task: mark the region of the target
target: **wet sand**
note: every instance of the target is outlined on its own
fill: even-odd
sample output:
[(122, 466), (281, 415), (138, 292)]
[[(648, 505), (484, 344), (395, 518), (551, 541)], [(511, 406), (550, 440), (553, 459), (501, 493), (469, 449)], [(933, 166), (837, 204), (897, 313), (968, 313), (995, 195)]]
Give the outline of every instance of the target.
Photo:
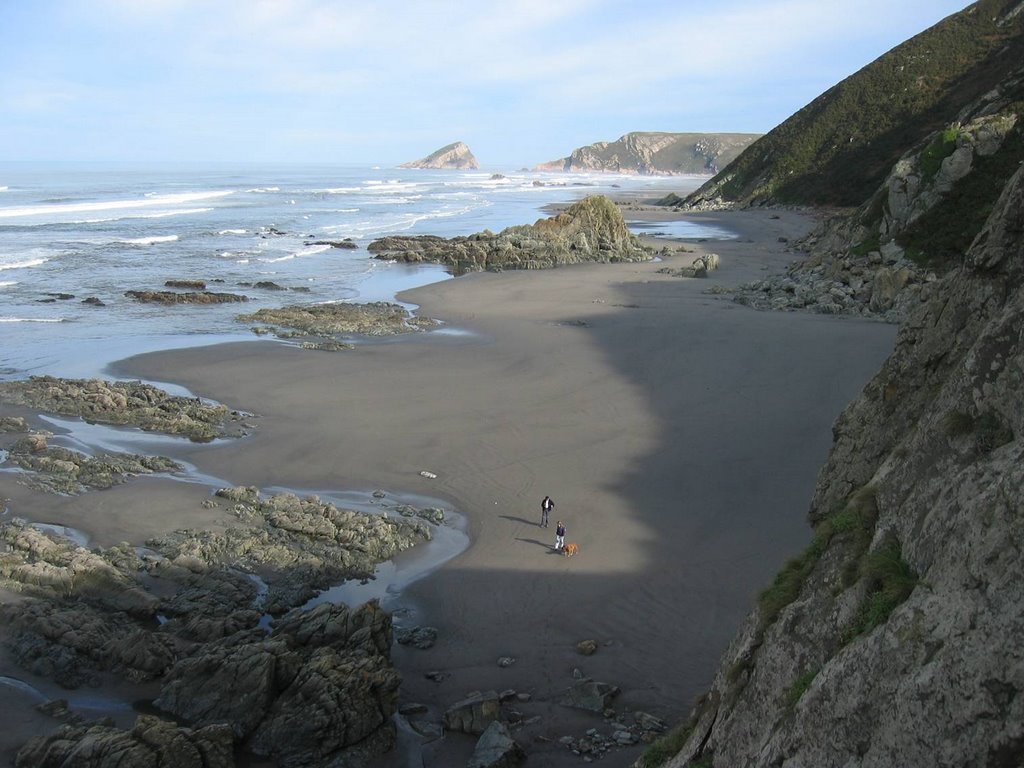
[[(756, 210), (691, 216), (738, 233), (736, 240), (695, 243), (657, 263), (575, 266), (543, 271), (468, 275), (401, 295), (447, 325), (443, 332), (367, 344), (343, 353), (311, 352), (262, 341), (148, 354), (119, 363), (116, 374), (180, 384), (201, 395), (260, 415), (254, 437), (205, 448), (190, 458), (202, 472), (243, 486), (385, 490), (441, 498), (466, 516), (471, 546), (435, 572), (404, 590), (396, 623), (438, 627), (438, 643), (424, 651), (395, 646), (394, 658), (404, 677), (402, 701), (427, 704), (427, 719), (439, 721), (445, 707), (474, 690), (515, 690), (532, 694), (515, 708), (540, 720), (515, 732), (534, 767), (576, 766), (580, 760), (557, 741), (604, 725), (602, 718), (557, 705), (575, 670), (621, 688), (617, 710), (642, 710), (676, 723), (708, 684), (728, 640), (779, 566), (810, 539), (805, 514), (817, 473), (831, 443), (831, 424), (891, 351), (895, 327), (856, 319), (754, 311), (705, 290), (755, 279), (795, 259), (783, 241), (807, 231), (814, 221), (796, 212)], [(42, 517), (80, 529), (100, 543), (130, 538), (139, 543), (155, 526), (197, 525), (203, 514), (200, 487), (147, 479), (156, 501), (139, 510), (142, 483), (59, 503)], [(423, 765), (464, 765), (474, 739), (455, 734), (423, 747)], [(706, 280), (659, 274), (660, 267), (688, 265), (703, 249), (719, 253), (723, 265)], [(555, 520), (562, 520), (581, 553), (568, 560), (552, 550)], [(9, 480), (0, 476), (0, 495), (11, 496), (15, 514), (33, 518)], [(602, 764), (628, 766), (643, 749), (641, 745), (612, 753)], [(556, 503), (549, 528), (538, 528), (540, 499), (548, 493)], [(574, 648), (583, 638), (599, 641), (597, 654), (584, 658)], [(628, 210), (627, 217), (675, 217), (666, 211)], [(440, 684), (423, 677), (433, 669), (451, 674)], [(512, 667), (498, 667), (500, 656), (516, 657)]]

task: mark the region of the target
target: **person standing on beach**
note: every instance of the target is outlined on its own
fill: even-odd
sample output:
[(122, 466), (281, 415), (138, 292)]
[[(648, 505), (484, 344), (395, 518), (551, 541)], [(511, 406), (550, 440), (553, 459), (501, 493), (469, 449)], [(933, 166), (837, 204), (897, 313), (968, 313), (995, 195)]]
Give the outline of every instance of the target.
[(566, 530), (562, 522), (558, 521), (556, 524), (556, 540), (554, 548), (556, 551), (560, 551), (564, 546), (564, 538)]
[(548, 527), (549, 515), (554, 506), (552, 499), (546, 495), (541, 502), (541, 508), (542, 512), (541, 517), (540, 527)]

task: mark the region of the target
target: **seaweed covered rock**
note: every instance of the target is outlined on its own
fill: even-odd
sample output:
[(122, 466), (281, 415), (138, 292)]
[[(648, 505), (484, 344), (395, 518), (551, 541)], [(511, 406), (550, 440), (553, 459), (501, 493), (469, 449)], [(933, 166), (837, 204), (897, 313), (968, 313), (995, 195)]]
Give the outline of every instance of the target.
[(549, 268), (565, 264), (593, 261), (604, 262), (649, 260), (650, 255), (630, 232), (617, 206), (605, 196), (596, 195), (578, 201), (556, 216), (538, 220), (535, 224), (510, 227), (497, 234), (486, 231), (472, 235), (447, 239), (435, 236), (390, 236), (373, 241), (367, 249), (378, 258), (408, 262), (435, 262), (449, 265), (457, 273), (480, 270)]
[(27, 406), (62, 415), (77, 416), (91, 422), (136, 426), (144, 430), (182, 435), (199, 442), (208, 441), (220, 436), (240, 434), (242, 414), (230, 411), (225, 405), (205, 403), (198, 398), (172, 395), (154, 386), (137, 381), (110, 381), (98, 379), (66, 379), (49, 376), (32, 376), (25, 380), (0, 382), (0, 401)]
[(322, 589), (347, 579), (371, 577), (376, 565), (402, 551), (431, 538), (430, 525), (418, 519), (396, 519), (339, 508), (314, 496), (300, 498), (287, 492), (263, 499), (254, 488), (224, 489), (218, 493), (237, 500), (231, 510), (241, 523), (219, 532), (203, 530), (181, 530), (153, 539), (148, 544), (168, 558), (159, 568), (167, 574), (174, 567), (180, 572), (202, 575), (228, 566), (260, 574), (267, 586), (261, 605), (266, 612), (277, 613), (306, 601)]
[(253, 331), (265, 332), (269, 329), (282, 338), (309, 336), (332, 337), (336, 335), (355, 334), (369, 336), (380, 336), (414, 332), (436, 325), (436, 321), (428, 318), (414, 316), (405, 308), (397, 304), (387, 302), (357, 303), (340, 302), (331, 304), (293, 305), (273, 309), (265, 308), (251, 314), (239, 315), (236, 319), (240, 322), (259, 324)]
[(91, 456), (65, 448), (48, 446), (44, 436), (34, 435), (16, 442), (10, 451), (10, 459), (26, 472), (27, 484), (41, 490), (73, 496), (88, 489), (106, 489), (125, 482), (131, 477), (156, 473), (169, 473), (183, 471), (182, 465), (165, 457), (118, 453), (106, 453), (96, 456)]
[(247, 297), (243, 295), (223, 292), (197, 291), (189, 291), (181, 292), (175, 291), (132, 290), (125, 292), (125, 296), (144, 303), (153, 303), (165, 305), (177, 305), (181, 304), (196, 305), (204, 305), (241, 302), (249, 301)]

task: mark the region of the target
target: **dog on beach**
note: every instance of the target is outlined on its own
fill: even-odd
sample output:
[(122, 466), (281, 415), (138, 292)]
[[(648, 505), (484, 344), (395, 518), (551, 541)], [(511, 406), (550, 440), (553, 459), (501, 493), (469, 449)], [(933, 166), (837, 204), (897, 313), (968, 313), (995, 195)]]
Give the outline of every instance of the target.
[(563, 546), (563, 553), (565, 557), (571, 557), (579, 552), (579, 548), (578, 544), (574, 543), (569, 543)]

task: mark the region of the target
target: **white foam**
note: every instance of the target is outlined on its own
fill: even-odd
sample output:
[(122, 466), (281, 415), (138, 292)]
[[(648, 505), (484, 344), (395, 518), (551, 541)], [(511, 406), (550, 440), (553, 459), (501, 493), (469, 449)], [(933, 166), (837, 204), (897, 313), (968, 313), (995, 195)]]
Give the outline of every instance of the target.
[(128, 214), (121, 216), (68, 221), (66, 222), (55, 222), (65, 224), (88, 224), (112, 222), (127, 219), (142, 219), (165, 218), (174, 216), (199, 214), (208, 212), (214, 210), (211, 208), (194, 208), (192, 209), (185, 209), (142, 214)]
[(7, 287), (14, 285), (15, 285), (19, 282), (17, 281), (0, 281), (0, 288)]
[(0, 323), (61, 323), (66, 321), (62, 318), (28, 318), (6, 317), (0, 317)]
[(38, 258), (7, 264), (0, 264), (0, 270), (29, 268), (41, 265), (49, 260), (45, 258)]
[(243, 229), (226, 229), (221, 231), (217, 234), (224, 235), (242, 235), (247, 234), (247, 230)]
[(332, 246), (328, 245), (314, 245), (292, 253), (276, 258), (263, 258), (258, 260), (265, 263), (274, 263), (291, 260), (296, 258), (307, 257), (329, 250)]
[(280, 187), (266, 187), (262, 188), (255, 188), (246, 190), (246, 192), (251, 193), (271, 193), (280, 191)]
[(146, 207), (176, 205), (221, 198), (233, 194), (232, 190), (168, 194), (149, 194), (141, 199), (84, 202), (76, 203), (15, 206), (0, 209), (0, 219), (56, 215), (61, 216), (71, 213), (120, 210), (129, 210)]
[(0, 186), (0, 192), (8, 191), (10, 187), (6, 186)]
[(168, 235), (166, 236), (155, 236), (135, 238), (130, 238), (118, 240), (117, 242), (135, 245), (150, 245), (159, 243), (172, 242), (177, 241), (180, 237), (177, 235)]
[(336, 188), (328, 188), (322, 191), (328, 194), (343, 194), (362, 191), (363, 187), (338, 187)]

